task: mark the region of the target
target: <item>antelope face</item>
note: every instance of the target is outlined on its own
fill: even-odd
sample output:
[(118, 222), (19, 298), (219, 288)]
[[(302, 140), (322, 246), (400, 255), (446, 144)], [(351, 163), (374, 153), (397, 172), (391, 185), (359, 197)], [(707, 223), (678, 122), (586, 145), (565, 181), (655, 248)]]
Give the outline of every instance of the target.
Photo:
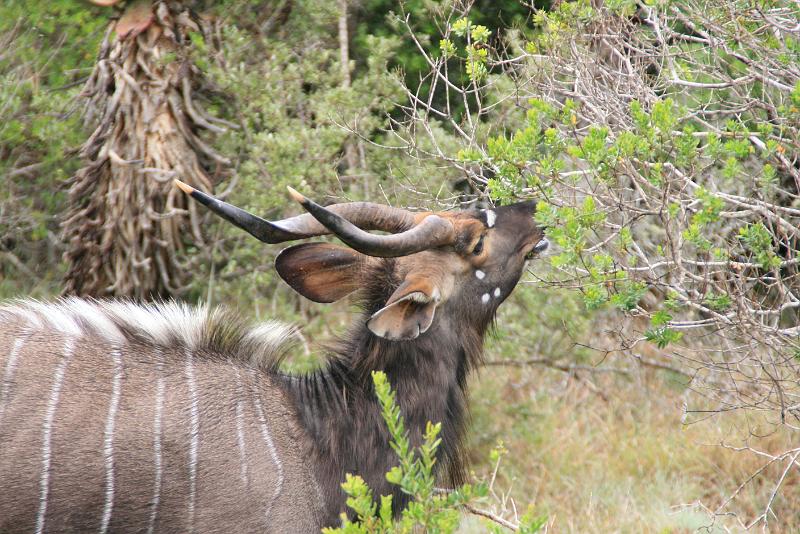
[(482, 223), (477, 236), (473, 235), (469, 245), (463, 250), (454, 250), (467, 265), (466, 270), (456, 285), (459, 294), (459, 303), (465, 305), (474, 305), (494, 311), (499, 304), (509, 295), (518, 282), (523, 272), (526, 261), (534, 258), (548, 248), (549, 244), (540, 228), (534, 222), (533, 217), (535, 202), (524, 202), (475, 212), (467, 212), (463, 215), (474, 217)]
[[(518, 283), (526, 262), (549, 247), (542, 230), (533, 222), (534, 202), (525, 202), (484, 210), (415, 213), (371, 203), (350, 203), (321, 207), (290, 188), (291, 195), (310, 213), (275, 222), (266, 221), (180, 183), (182, 189), (222, 217), (267, 243), (275, 243), (333, 233), (348, 246), (344, 247), (327, 243), (304, 243), (283, 250), (276, 259), (276, 268), (281, 277), (297, 292), (316, 302), (332, 302), (373, 283), (377, 272), (392, 271), (390, 295), (366, 322), (372, 334), (391, 340), (407, 340), (416, 338), (428, 331), (443, 307), (462, 310), (466, 316), (475, 317), (485, 324)], [(386, 235), (371, 234), (366, 230), (382, 230), (390, 233)]]
[(434, 215), (449, 220), (456, 229), (456, 237), (453, 243), (395, 259), (395, 272), (403, 281), (387, 301), (385, 306), (369, 318), (368, 327), (377, 335), (390, 339), (412, 339), (426, 332), (435, 321), (436, 310), (447, 306), (456, 314), (479, 319), (482, 324), (488, 322), (499, 306), (509, 295), (520, 279), (526, 262), (546, 250), (549, 244), (533, 219), (535, 204), (530, 201), (484, 210), (473, 210), (455, 213), (438, 213)]

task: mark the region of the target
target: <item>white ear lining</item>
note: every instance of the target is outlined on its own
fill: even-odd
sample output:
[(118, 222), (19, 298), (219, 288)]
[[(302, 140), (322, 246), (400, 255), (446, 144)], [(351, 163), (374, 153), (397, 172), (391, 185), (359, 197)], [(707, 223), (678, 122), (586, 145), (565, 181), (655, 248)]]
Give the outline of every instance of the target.
[(416, 302), (423, 303), (427, 303), (432, 301), (433, 299), (424, 293), (419, 291), (415, 291), (397, 300), (394, 304), (405, 301), (410, 300)]
[(407, 301), (411, 301), (423, 304), (429, 304), (431, 303), (438, 304), (439, 299), (437, 289), (435, 298), (428, 297), (425, 293), (417, 291), (411, 293), (384, 307), (377, 311), (368, 319), (366, 324), (369, 330), (374, 334), (379, 337), (390, 340), (413, 339), (426, 332), (432, 324), (436, 309), (435, 305), (431, 316), (431, 320), (429, 324), (420, 327), (416, 335), (410, 338), (395, 338), (387, 336), (388, 332), (387, 330), (380, 331), (373, 328), (372, 324), (373, 320), (378, 318), (389, 309), (402, 302)]

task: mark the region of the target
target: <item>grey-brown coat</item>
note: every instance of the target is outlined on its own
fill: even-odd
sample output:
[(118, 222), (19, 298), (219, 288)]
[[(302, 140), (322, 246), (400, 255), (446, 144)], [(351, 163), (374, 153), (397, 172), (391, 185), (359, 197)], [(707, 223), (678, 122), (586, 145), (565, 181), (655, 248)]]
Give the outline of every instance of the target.
[[(442, 445), (437, 452), (439, 473), (457, 482), (463, 470), (461, 442), (465, 428), (467, 375), (481, 361), (484, 335), (497, 309), (518, 283), (526, 261), (548, 246), (532, 217), (533, 204), (523, 203), (486, 210), (416, 214), (371, 204), (354, 203), (323, 208), (293, 193), (309, 214), (275, 222), (266, 221), (185, 186), (183, 190), (226, 219), (269, 244), (333, 232), (351, 248), (324, 243), (306, 243), (283, 250), (275, 262), (278, 273), (297, 292), (317, 302), (332, 302), (356, 291), (365, 311), (322, 369), (305, 376), (286, 376), (276, 367), (290, 330), (274, 323), (250, 328), (228, 312), (170, 304), (141, 306), (122, 302), (97, 302), (74, 299), (48, 304), (22, 300), (0, 309), (0, 532), (52, 532), (97, 530), (101, 532), (313, 532), (337, 522), (346, 501), (340, 486), (346, 472), (360, 474), (378, 495), (392, 494), (396, 513), (408, 497), (386, 482), (385, 473), (397, 462), (370, 381), (371, 370), (384, 370), (393, 386), (413, 445), (419, 444), (427, 421), (442, 422)], [(392, 232), (387, 236), (366, 233), (366, 228)]]

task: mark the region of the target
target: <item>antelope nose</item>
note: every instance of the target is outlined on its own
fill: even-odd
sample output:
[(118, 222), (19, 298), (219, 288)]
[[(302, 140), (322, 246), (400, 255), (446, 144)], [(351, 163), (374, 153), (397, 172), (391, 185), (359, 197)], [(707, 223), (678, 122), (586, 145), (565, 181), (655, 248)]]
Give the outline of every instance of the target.
[(531, 251), (537, 254), (544, 252), (548, 248), (550, 244), (548, 240), (546, 238), (542, 238), (534, 247)]

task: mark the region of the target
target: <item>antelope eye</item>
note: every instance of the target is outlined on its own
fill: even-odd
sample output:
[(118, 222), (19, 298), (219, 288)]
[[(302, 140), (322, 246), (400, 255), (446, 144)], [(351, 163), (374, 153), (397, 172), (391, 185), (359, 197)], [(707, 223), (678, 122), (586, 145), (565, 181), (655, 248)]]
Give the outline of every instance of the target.
[(474, 255), (478, 255), (482, 253), (483, 249), (484, 240), (484, 236), (482, 235), (479, 239), (472, 251), (473, 256)]

